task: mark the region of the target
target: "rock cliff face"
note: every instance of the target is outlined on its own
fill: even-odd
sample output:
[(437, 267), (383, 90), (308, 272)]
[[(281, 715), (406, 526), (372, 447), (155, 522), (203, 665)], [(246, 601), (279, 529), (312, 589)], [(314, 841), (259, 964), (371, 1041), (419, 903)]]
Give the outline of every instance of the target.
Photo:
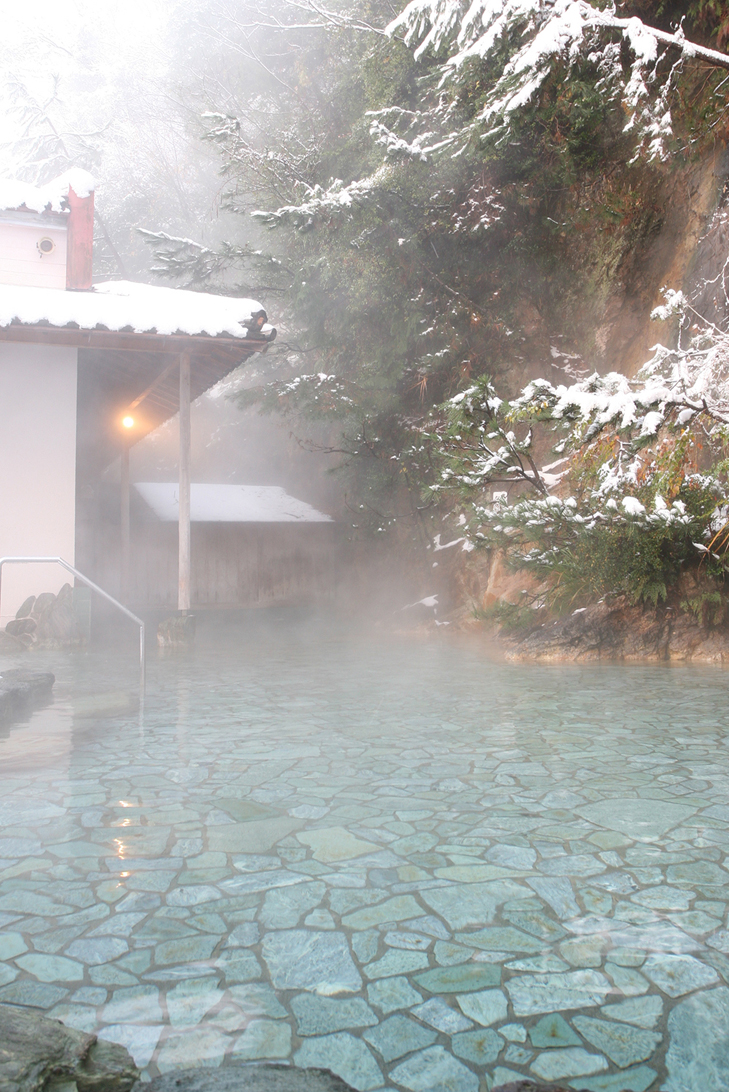
[(505, 639), (506, 658), (514, 661), (563, 662), (567, 661), (586, 662), (604, 660), (631, 662), (664, 662), (729, 663), (729, 629), (725, 626), (708, 629), (696, 618), (684, 611), (669, 608), (649, 609), (630, 605), (623, 599), (609, 603), (602, 603), (576, 611), (567, 617), (548, 623), (541, 624), (523, 635)]
[[(658, 341), (672, 343), (671, 324), (650, 320), (651, 311), (663, 301), (663, 288), (681, 289), (695, 299), (705, 281), (716, 278), (726, 259), (726, 250), (721, 248), (726, 236), (722, 209), (729, 168), (726, 148), (718, 144), (707, 157), (667, 177), (655, 194), (657, 228), (623, 262), (609, 281), (606, 293), (604, 318), (596, 333), (596, 348), (603, 347), (602, 358), (585, 361), (601, 372), (613, 370), (632, 376), (651, 355), (651, 347)], [(706, 315), (711, 321), (716, 316)]]
[[(729, 159), (725, 145), (719, 143), (698, 162), (667, 172), (643, 194), (643, 207), (648, 196), (654, 205), (651, 229), (638, 234), (633, 249), (625, 245), (630, 233), (624, 230), (612, 261), (595, 228), (591, 240), (574, 243), (590, 256), (580, 258), (586, 272), (594, 266), (594, 274), (549, 321), (561, 323), (567, 334), (556, 333), (537, 313), (534, 324), (541, 332), (541, 365), (536, 355), (525, 360), (523, 373), (511, 375), (509, 383), (518, 384), (540, 374), (556, 381), (545, 347), (551, 338), (565, 336), (579, 351), (580, 366), (590, 371), (616, 370), (631, 377), (650, 356), (654, 343), (675, 344), (674, 320), (651, 321), (651, 311), (662, 301), (664, 288), (681, 289), (700, 314), (724, 330), (729, 322), (729, 284), (725, 275), (729, 253)], [(563, 618), (533, 627), (525, 637), (507, 639), (507, 655), (512, 659), (565, 660), (600, 659), (729, 663), (729, 629), (710, 625), (680, 607), (681, 596), (676, 594), (665, 609), (653, 610), (631, 606), (623, 599), (592, 606)], [(469, 615), (488, 613), (501, 606), (524, 604), (524, 591), (538, 599), (540, 588), (529, 574), (512, 570), (506, 557), (477, 550), (440, 555), (440, 598), (454, 609), (451, 619), (462, 628)]]

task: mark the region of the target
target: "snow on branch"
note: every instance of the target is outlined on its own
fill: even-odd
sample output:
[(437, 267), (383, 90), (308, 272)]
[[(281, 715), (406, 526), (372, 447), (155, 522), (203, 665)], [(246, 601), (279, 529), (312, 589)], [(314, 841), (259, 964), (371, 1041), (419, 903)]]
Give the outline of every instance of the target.
[[(275, 256), (253, 248), (248, 244), (235, 244), (223, 241), (216, 250), (188, 238), (173, 236), (163, 231), (154, 232), (139, 227), (138, 232), (153, 249), (156, 263), (152, 268), (152, 272), (170, 279), (181, 279), (184, 287), (209, 289), (214, 284), (219, 294), (234, 296), (252, 291), (251, 287), (230, 283), (222, 275), (231, 269), (238, 270), (245, 264), (260, 274), (265, 274), (267, 280), (289, 272)], [(259, 284), (254, 288), (256, 292), (281, 290), (281, 285)]]
[[(497, 545), (536, 571), (548, 572), (560, 551), (572, 550), (581, 534), (602, 528), (639, 527), (707, 541), (727, 526), (726, 479), (729, 468), (729, 336), (706, 324), (686, 346), (670, 349), (656, 344), (652, 357), (634, 379), (617, 373), (595, 374), (570, 384), (554, 384), (545, 379), (533, 380), (510, 402), (502, 401), (485, 377), (437, 410), (430, 437), (438, 452), (441, 469), (434, 493), (454, 496), (471, 508), (470, 538), (484, 545)], [(655, 318), (684, 317), (690, 308), (680, 292), (668, 291), (665, 305), (656, 309)], [(536, 460), (551, 430), (557, 461), (541, 467)]]
[[(596, 69), (596, 87), (605, 100), (621, 101), (627, 115), (625, 130), (635, 136), (637, 156), (653, 160), (667, 160), (673, 131), (670, 100), (685, 61), (698, 61), (729, 70), (729, 55), (689, 42), (680, 28), (672, 34), (647, 25), (637, 18), (619, 18), (612, 4), (603, 9), (585, 0), (413, 0), (385, 29), (385, 34), (402, 39), (414, 52), (415, 60), (429, 55), (436, 63), (433, 77), (423, 81), (422, 110), (407, 111), (393, 105), (370, 113), (370, 134), (386, 155), (383, 166), (369, 176), (347, 184), (333, 179), (326, 187), (307, 185), (307, 175), (295, 164), (283, 164), (278, 174), (297, 185), (302, 201), (252, 215), (268, 227), (288, 223), (305, 232), (320, 218), (352, 213), (354, 207), (371, 201), (381, 189), (384, 169), (400, 161), (428, 162), (446, 153), (456, 159), (472, 142), (489, 137), (499, 143), (509, 138), (520, 112), (533, 102), (557, 64), (572, 66), (589, 61)], [(486, 94), (476, 115), (454, 125), (458, 112), (453, 105), (471, 77), (469, 61), (489, 61), (487, 75), (479, 74), (479, 83), (486, 81)], [(253, 153), (243, 143), (236, 120), (209, 114), (210, 138), (228, 144), (231, 157), (250, 163)], [(465, 218), (476, 231), (496, 220), (501, 210), (497, 200), (482, 216)], [(314, 0), (300, 0), (300, 7), (334, 21), (334, 15)], [(272, 158), (256, 163), (256, 169), (279, 170)], [(625, 44), (632, 60), (625, 72), (621, 46)]]
[[(712, 576), (724, 577), (729, 570), (722, 555), (729, 539), (729, 507), (726, 503), (729, 427), (717, 420), (716, 405), (705, 397), (699, 411), (685, 407), (688, 385), (709, 367), (708, 361), (672, 360), (667, 349), (655, 354), (663, 370), (664, 386), (651, 366), (642, 380), (631, 381), (620, 375), (594, 376), (569, 386), (554, 386), (546, 381), (533, 382), (513, 403), (502, 402), (485, 379), (445, 405), (430, 436), (441, 478), (431, 490), (433, 498), (457, 503), (470, 544), (500, 551), (510, 567), (530, 572), (540, 581), (540, 602), (562, 607), (608, 594), (627, 594), (632, 601), (654, 604), (666, 597), (686, 565), (703, 565)], [(550, 428), (563, 436), (553, 449), (563, 457), (543, 467), (535, 461)], [(726, 368), (721, 396), (726, 397)]]
[[(652, 438), (665, 426), (683, 426), (699, 415), (704, 416), (707, 429), (729, 427), (729, 335), (704, 333), (691, 340), (687, 348), (668, 349), (660, 344), (654, 346), (654, 354), (634, 379), (612, 372), (602, 376), (597, 373), (573, 385), (555, 385), (544, 379), (533, 380), (510, 405), (510, 413), (517, 419), (534, 419), (577, 430), (573, 435), (582, 444), (592, 441), (607, 427), (622, 433), (628, 433), (639, 441)], [(656, 309), (655, 318), (666, 318), (680, 293), (669, 293), (669, 306)]]
[(243, 407), (257, 404), (265, 412), (278, 411), (289, 415), (304, 414), (312, 418), (339, 418), (353, 412), (356, 407), (356, 388), (345, 380), (333, 374), (321, 373), (299, 375), (286, 380), (276, 380), (263, 385), (243, 389), (236, 394), (235, 399)]
[[(639, 18), (619, 19), (612, 5), (603, 10), (584, 0), (474, 0), (470, 5), (462, 0), (412, 0), (385, 30), (391, 35), (401, 35), (419, 58), (429, 52), (441, 62), (441, 87), (461, 79), (467, 62), (475, 58), (495, 60), (509, 43), (515, 43), (505, 64), (494, 78), (478, 121), (495, 130), (507, 125), (514, 114), (531, 102), (558, 60), (572, 64), (588, 55), (602, 67), (606, 94), (614, 84), (622, 85), (622, 97), (631, 114), (626, 127), (646, 137), (648, 159), (666, 157), (666, 138), (671, 135), (671, 118), (665, 95), (683, 59), (698, 60), (729, 70), (729, 55), (688, 42), (681, 29), (672, 34), (646, 25)], [(626, 82), (614, 50), (615, 31), (627, 44), (634, 58)], [(656, 93), (656, 68), (668, 51), (676, 51), (677, 58), (661, 91)], [(604, 32), (612, 32), (612, 41), (604, 42)]]
[(253, 218), (269, 227), (275, 227), (288, 223), (303, 231), (309, 230), (317, 219), (350, 213), (355, 206), (361, 206), (376, 198), (389, 175), (389, 169), (384, 164), (372, 175), (345, 185), (341, 179), (332, 179), (326, 188), (317, 184), (312, 187), (302, 186), (304, 197), (300, 204), (283, 206), (274, 211), (257, 210), (250, 213)]
[(286, 31), (347, 29), (368, 32), (380, 35), (385, 34), (382, 29), (350, 12), (333, 10), (312, 0), (285, 0), (284, 9), (289, 9), (297, 16), (299, 12), (305, 16), (304, 21), (283, 20), (267, 6), (249, 9), (248, 19), (244, 22), (237, 18), (231, 20), (236, 29), (245, 31), (262, 30)]

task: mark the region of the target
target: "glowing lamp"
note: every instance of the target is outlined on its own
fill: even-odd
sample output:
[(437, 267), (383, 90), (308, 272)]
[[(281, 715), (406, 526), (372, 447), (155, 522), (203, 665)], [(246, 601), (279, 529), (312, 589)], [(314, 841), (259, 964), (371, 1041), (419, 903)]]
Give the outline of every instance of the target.
[(130, 416), (125, 416), (122, 420), (122, 424), (125, 428), (129, 429), (133, 427), (135, 423), (134, 418)]

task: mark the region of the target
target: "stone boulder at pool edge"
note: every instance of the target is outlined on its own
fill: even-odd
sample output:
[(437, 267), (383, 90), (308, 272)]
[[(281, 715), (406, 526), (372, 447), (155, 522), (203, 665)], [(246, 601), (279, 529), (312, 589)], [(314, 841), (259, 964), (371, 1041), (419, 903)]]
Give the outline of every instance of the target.
[(145, 1084), (140, 1083), (133, 1092), (355, 1092), (352, 1088), (339, 1077), (327, 1070), (319, 1069), (301, 1069), (287, 1065), (254, 1063), (250, 1065), (220, 1069), (202, 1068), (167, 1073)]
[(42, 672), (19, 669), (11, 669), (0, 672), (0, 722), (12, 719), (37, 702), (41, 702), (49, 696), (55, 681), (54, 675), (49, 672)]
[[(350, 1085), (329, 1071), (320, 1069), (301, 1069), (286, 1065), (254, 1063), (246, 1066), (218, 1069), (203, 1068), (174, 1072), (153, 1079), (151, 1083), (137, 1085), (133, 1092), (354, 1092)], [(543, 1085), (527, 1079), (494, 1088), (492, 1092), (575, 1092), (561, 1085), (553, 1084)]]
[(80, 1092), (129, 1092), (139, 1077), (139, 1071), (124, 1047), (97, 1039), (96, 1035), (83, 1033), (64, 1026), (61, 1022), (49, 1018), (34, 1009), (0, 1003), (0, 1089), (4, 1092), (43, 1092), (54, 1087), (75, 1088)]

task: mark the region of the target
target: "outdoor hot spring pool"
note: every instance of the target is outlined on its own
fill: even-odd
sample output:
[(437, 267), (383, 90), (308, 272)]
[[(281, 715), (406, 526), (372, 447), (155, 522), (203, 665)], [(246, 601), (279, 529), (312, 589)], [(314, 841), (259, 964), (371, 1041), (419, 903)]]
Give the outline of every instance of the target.
[(151, 658), (145, 714), (136, 709), (134, 639), (114, 654), (43, 653), (31, 660), (58, 675), (52, 704), (0, 733), (0, 1000), (40, 1007), (70, 1025), (125, 1044), (148, 1076), (175, 1069), (269, 1059), (332, 1069), (357, 1089), (471, 1092), (523, 1076), (601, 1092), (715, 1092), (729, 1085), (729, 942), (725, 856), (729, 839), (728, 673), (719, 668), (516, 666), (490, 662), (480, 646), (348, 634), (335, 624), (281, 610), (202, 625), (194, 651)]

